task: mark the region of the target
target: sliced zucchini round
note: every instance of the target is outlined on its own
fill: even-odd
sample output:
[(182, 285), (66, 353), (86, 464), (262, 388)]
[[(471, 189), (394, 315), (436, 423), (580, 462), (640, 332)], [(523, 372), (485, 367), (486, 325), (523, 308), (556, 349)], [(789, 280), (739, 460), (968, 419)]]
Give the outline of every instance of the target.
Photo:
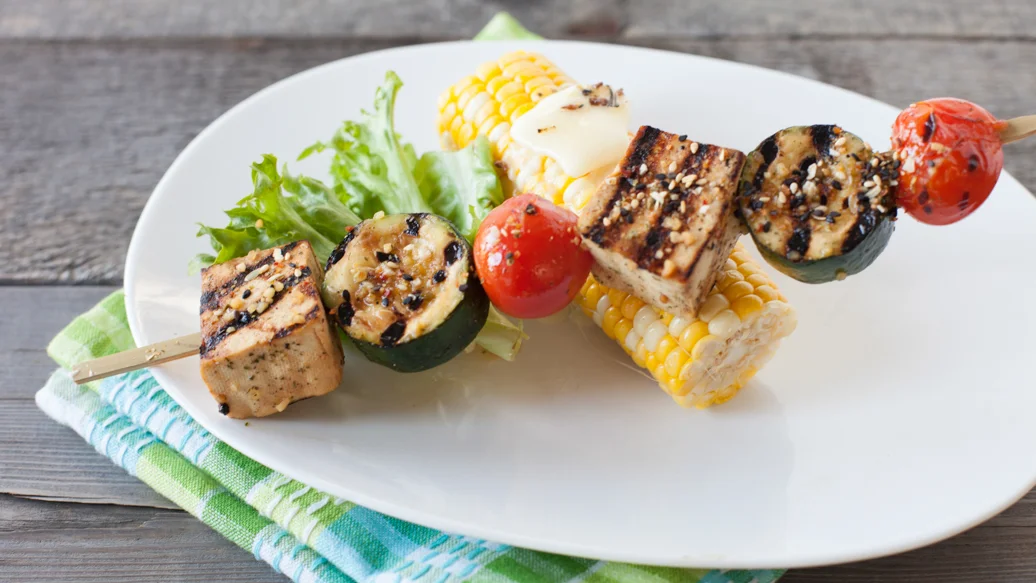
[(763, 141), (757, 149), (749, 154), (742, 173), (738, 199), (738, 212), (766, 261), (785, 274), (806, 283), (821, 283), (843, 279), (867, 268), (885, 248), (892, 234), (897, 211), (893, 192), (899, 163), (881, 154), (875, 154), (862, 139), (834, 125), (793, 126), (780, 131)]
[(445, 218), (424, 213), (394, 215), (363, 221), (349, 233), (328, 259), (322, 293), (325, 304), (333, 318), (369, 360), (401, 372), (417, 372), (443, 364), (464, 350), (474, 339), (486, 321), (490, 303), (476, 275), (469, 244)]

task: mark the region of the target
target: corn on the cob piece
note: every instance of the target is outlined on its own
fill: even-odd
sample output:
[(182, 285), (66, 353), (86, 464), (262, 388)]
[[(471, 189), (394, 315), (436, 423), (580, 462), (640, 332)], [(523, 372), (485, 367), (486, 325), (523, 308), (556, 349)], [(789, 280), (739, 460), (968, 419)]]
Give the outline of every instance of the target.
[[(590, 276), (575, 302), (642, 367), (647, 369), (667, 393), (683, 406), (707, 407), (730, 399), (773, 356), (781, 339), (793, 331), (796, 324), (795, 312), (770, 279), (738, 244), (696, 318), (677, 317), (654, 308), (632, 295), (603, 286)], [(474, 74), (445, 92), (439, 102), (439, 131), (444, 149), (464, 147), (478, 135), (488, 136), (499, 164), (506, 171), (505, 188), (506, 192), (533, 192), (579, 213), (603, 176), (591, 175), (574, 178), (566, 176), (557, 163), (510, 140), (510, 125), (543, 97), (574, 83), (543, 56), (518, 50), (483, 66)]]

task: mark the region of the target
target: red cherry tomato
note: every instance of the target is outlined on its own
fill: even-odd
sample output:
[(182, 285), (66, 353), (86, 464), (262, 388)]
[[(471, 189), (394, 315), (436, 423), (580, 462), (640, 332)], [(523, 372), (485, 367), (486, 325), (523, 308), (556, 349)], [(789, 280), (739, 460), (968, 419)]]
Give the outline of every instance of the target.
[(484, 288), (493, 304), (506, 314), (520, 318), (540, 318), (556, 313), (568, 305), (581, 288), (589, 273), (592, 262), (591, 254), (582, 247), (575, 214), (531, 193), (511, 198), (488, 214), (480, 227), (474, 243), (475, 264)]
[(936, 225), (945, 225), (959, 221), (971, 213), (986, 200), (996, 183), (1003, 166), (1003, 155), (998, 132), (1005, 124), (977, 105), (959, 99), (941, 98), (916, 103), (900, 113), (893, 127), (892, 145), (900, 160), (897, 203), (920, 222)]

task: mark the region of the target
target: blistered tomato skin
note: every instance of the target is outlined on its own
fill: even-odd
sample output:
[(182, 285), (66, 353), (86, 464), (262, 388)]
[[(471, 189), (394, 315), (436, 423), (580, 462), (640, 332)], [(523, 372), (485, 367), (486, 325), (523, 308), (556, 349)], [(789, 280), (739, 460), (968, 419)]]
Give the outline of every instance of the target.
[(915, 103), (899, 114), (893, 127), (892, 144), (900, 163), (896, 202), (918, 221), (934, 225), (945, 225), (957, 222), (973, 212), (986, 200), (996, 183), (1003, 166), (1003, 154), (998, 131), (1004, 124), (984, 109), (970, 102), (951, 98), (942, 98)]
[(535, 195), (526, 194), (511, 198), (488, 214), (480, 227), (474, 243), (474, 258), (479, 277), (492, 303), (505, 314), (520, 318), (539, 318), (551, 315), (565, 308), (580, 290), (590, 271), (592, 256), (582, 245), (578, 232), (576, 215)]

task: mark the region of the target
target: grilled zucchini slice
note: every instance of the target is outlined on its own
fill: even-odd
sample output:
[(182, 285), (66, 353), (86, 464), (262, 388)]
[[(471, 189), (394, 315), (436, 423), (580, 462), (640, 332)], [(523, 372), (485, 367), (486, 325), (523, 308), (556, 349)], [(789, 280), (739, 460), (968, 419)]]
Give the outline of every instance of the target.
[(401, 372), (417, 372), (443, 364), (464, 350), (474, 339), (485, 323), (491, 303), (476, 276), (469, 244), (445, 218), (429, 214), (399, 214), (363, 221), (348, 234), (328, 259), (322, 295), (331, 316), (369, 360)]
[(766, 261), (785, 274), (806, 283), (824, 283), (858, 273), (870, 265), (885, 248), (892, 234), (897, 210), (893, 194), (898, 162), (884, 155), (877, 154), (859, 137), (833, 125), (792, 126), (767, 138), (749, 156), (742, 172), (738, 200), (738, 212)]

